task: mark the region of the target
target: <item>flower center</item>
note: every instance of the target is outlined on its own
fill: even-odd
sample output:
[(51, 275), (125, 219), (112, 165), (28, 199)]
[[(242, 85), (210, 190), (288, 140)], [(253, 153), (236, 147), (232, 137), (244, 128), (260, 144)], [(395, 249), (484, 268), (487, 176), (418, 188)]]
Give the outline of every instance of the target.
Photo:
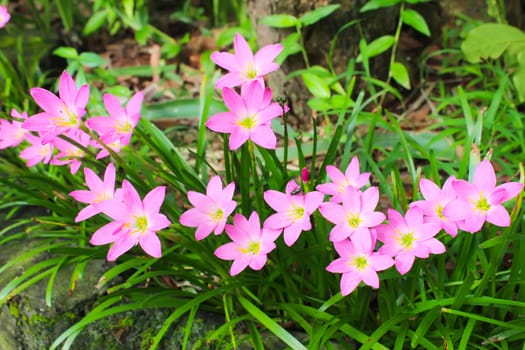
[(256, 115), (250, 115), (238, 121), (237, 122), (236, 124), (241, 127), (248, 130), (251, 130), (256, 127), (258, 123), (258, 119)]
[(247, 78), (251, 80), (255, 79), (257, 76), (257, 71), (254, 69), (252, 61), (247, 67), (245, 73)]
[(221, 221), (222, 220), (224, 216), (224, 212), (219, 208), (218, 208), (213, 212), (209, 213), (209, 216), (213, 222), (217, 223)]
[(413, 246), (413, 244), (416, 240), (416, 238), (413, 231), (410, 232), (404, 233), (397, 232), (401, 235), (397, 238), (397, 240), (399, 245), (400, 245), (406, 250), (411, 250)]
[(147, 232), (148, 226), (148, 222), (146, 216), (133, 216), (134, 220), (130, 234), (137, 234), (135, 233), (144, 234), (146, 230)]
[(352, 260), (351, 264), (355, 266), (355, 267), (358, 271), (362, 271), (368, 266), (368, 262), (366, 257), (362, 255), (359, 255)]
[(434, 207), (434, 210), (438, 217), (443, 220), (446, 219), (444, 215), (443, 214), (443, 209), (444, 209), (442, 205), (440, 204), (439, 204)]
[(116, 125), (116, 132), (119, 134), (126, 134), (130, 133), (133, 129), (133, 126), (127, 118), (123, 123), (121, 122), (117, 122)]
[(237, 249), (241, 252), (241, 253), (246, 254), (258, 255), (260, 250), (260, 246), (261, 246), (260, 242), (251, 241), (247, 248), (241, 247)]
[(53, 123), (55, 125), (61, 127), (75, 127), (79, 124), (78, 116), (70, 111), (64, 103), (59, 111), (59, 116), (50, 119)]
[(490, 204), (488, 202), (487, 198), (482, 195), (480, 197), (474, 204), (475, 209), (483, 213), (487, 212), (490, 208)]
[(354, 213), (348, 215), (347, 220), (348, 223), (351, 228), (354, 229), (358, 227), (362, 221), (359, 215)]
[(300, 206), (296, 206), (295, 203), (290, 210), (288, 212), (288, 217), (294, 221), (294, 222), (298, 220), (303, 218), (305, 212), (304, 207)]

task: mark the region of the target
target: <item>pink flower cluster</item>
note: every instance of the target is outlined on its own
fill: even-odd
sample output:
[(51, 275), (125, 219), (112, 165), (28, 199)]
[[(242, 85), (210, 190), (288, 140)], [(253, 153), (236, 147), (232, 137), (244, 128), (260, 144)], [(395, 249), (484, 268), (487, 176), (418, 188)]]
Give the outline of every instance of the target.
[(26, 165), (30, 167), (40, 163), (58, 165), (70, 165), (71, 173), (76, 173), (80, 167), (87, 150), (91, 147), (98, 151), (97, 160), (109, 156), (109, 150), (119, 152), (122, 147), (129, 144), (132, 133), (140, 118), (140, 112), (142, 105), (143, 93), (139, 92), (132, 96), (124, 109), (116, 97), (110, 94), (104, 94), (104, 103), (109, 116), (92, 117), (83, 122), (90, 93), (89, 86), (85, 84), (78, 88), (70, 75), (65, 70), (59, 78), (58, 87), (58, 96), (48, 90), (37, 87), (31, 89), (30, 94), (43, 111), (28, 117), (27, 112), (20, 113), (13, 109), (11, 113), (12, 121), (0, 120), (0, 149), (17, 146), (25, 140), (30, 145), (21, 151), (20, 157), (26, 160)]
[[(195, 239), (202, 240), (212, 232), (217, 236), (225, 230), (231, 241), (217, 248), (214, 253), (220, 259), (233, 261), (230, 270), (232, 276), (237, 275), (247, 267), (258, 271), (266, 264), (269, 253), (276, 248), (275, 242), (282, 233), (286, 246), (292, 246), (304, 231), (312, 230), (311, 215), (318, 210), (324, 219), (334, 224), (328, 237), (339, 257), (326, 267), (326, 271), (342, 274), (340, 285), (342, 295), (349, 295), (361, 282), (378, 289), (380, 281), (377, 273), (393, 266), (402, 274), (406, 274), (412, 267), (416, 258), (427, 258), (432, 254), (440, 254), (446, 251), (446, 246), (435, 237), (442, 230), (453, 236), (457, 235), (458, 229), (473, 233), (479, 231), (486, 221), (498, 226), (510, 226), (510, 217), (502, 203), (518, 195), (524, 187), (521, 183), (511, 182), (497, 186), (495, 172), (489, 161), (483, 160), (476, 169), (471, 182), (450, 177), (441, 188), (428, 179), (420, 180), (420, 188), (424, 199), (411, 203), (405, 215), (393, 209), (388, 209), (386, 215), (376, 210), (380, 197), (378, 188), (373, 186), (365, 189), (369, 181), (370, 173), (361, 173), (358, 158), (354, 156), (344, 173), (330, 164), (326, 169), (330, 182), (318, 185), (315, 191), (303, 193), (302, 188), (292, 180), (288, 182), (285, 191), (267, 190), (264, 194), (265, 203), (275, 211), (261, 223), (260, 215), (253, 210), (248, 219), (240, 214), (235, 214), (234, 183), (230, 183), (223, 189), (219, 175), (210, 180), (205, 194), (188, 191), (188, 198), (193, 207), (181, 215), (180, 224), (196, 228)], [(264, 148), (275, 148), (276, 140), (269, 122), (283, 112), (279, 105), (271, 102), (271, 91), (264, 87), (263, 75), (278, 68), (273, 61), (282, 49), (280, 45), (268, 45), (254, 55), (241, 35), (236, 35), (234, 43), (235, 53), (215, 52), (211, 57), (215, 63), (230, 72), (217, 81), (216, 87), (221, 89), (228, 112), (213, 115), (206, 124), (211, 130), (230, 134), (229, 148), (234, 151), (249, 139)], [(308, 171), (301, 171), (302, 179), (310, 180)], [(241, 84), (240, 95), (232, 88)], [(233, 215), (232, 224), (227, 223), (229, 215)]]
[[(223, 52), (214, 52), (211, 56), (212, 61), (229, 72), (216, 82), (216, 88), (222, 90), (223, 99), (229, 111), (216, 114), (210, 117), (206, 123), (207, 127), (216, 132), (230, 134), (229, 147), (233, 151), (249, 140), (263, 148), (272, 149), (276, 148), (277, 139), (271, 127), (272, 120), (282, 115), (283, 109), (278, 103), (272, 102), (272, 90), (266, 87), (262, 76), (278, 69), (279, 65), (273, 61), (283, 49), (282, 45), (276, 44), (263, 47), (254, 55), (246, 40), (241, 35), (236, 34), (234, 40), (235, 53)], [(240, 95), (234, 88), (240, 86)]]
[[(78, 171), (89, 147), (99, 150), (96, 159), (107, 157), (111, 151), (117, 153), (130, 142), (132, 134), (141, 116), (143, 93), (139, 92), (132, 96), (124, 108), (115, 95), (104, 94), (104, 104), (110, 116), (94, 116), (83, 122), (89, 97), (89, 86), (85, 84), (78, 88), (70, 75), (65, 70), (59, 79), (58, 88), (58, 96), (47, 90), (37, 87), (30, 90), (30, 94), (43, 111), (31, 116), (11, 110), (12, 121), (0, 120), (0, 149), (17, 146), (25, 141), (31, 145), (21, 151), (20, 157), (26, 160), (26, 166), (32, 166), (41, 162), (56, 165), (69, 164), (72, 175)], [(121, 188), (115, 189), (116, 170), (114, 164), (109, 162), (102, 180), (92, 170), (84, 167), (84, 176), (88, 190), (75, 190), (69, 194), (76, 200), (87, 205), (78, 214), (74, 221), (83, 221), (101, 212), (113, 220), (94, 233), (90, 241), (93, 245), (113, 244), (107, 253), (107, 260), (113, 261), (137, 244), (148, 254), (153, 257), (161, 257), (161, 243), (156, 232), (169, 226), (170, 222), (166, 216), (158, 212), (165, 196), (165, 186), (159, 186), (150, 191), (142, 200), (137, 191), (129, 181), (124, 180)]]
[(112, 244), (107, 255), (107, 261), (113, 261), (136, 245), (139, 244), (144, 251), (151, 256), (157, 258), (161, 257), (161, 243), (156, 232), (169, 226), (170, 222), (167, 217), (159, 212), (165, 196), (165, 186), (159, 186), (150, 191), (142, 200), (130, 181), (124, 180), (121, 188), (115, 189), (116, 170), (111, 162), (106, 168), (103, 179), (99, 178), (90, 168), (84, 168), (84, 175), (88, 190), (74, 190), (69, 194), (77, 201), (89, 204), (80, 211), (75, 219), (76, 222), (85, 220), (101, 212), (113, 220), (96, 231), (91, 238), (90, 243), (96, 245)]

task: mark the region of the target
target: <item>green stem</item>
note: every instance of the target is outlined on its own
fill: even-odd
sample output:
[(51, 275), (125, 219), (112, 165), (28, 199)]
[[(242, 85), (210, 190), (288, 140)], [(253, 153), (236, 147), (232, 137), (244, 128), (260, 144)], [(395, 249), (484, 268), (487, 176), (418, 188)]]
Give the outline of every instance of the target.
[(253, 179), (256, 201), (257, 212), (261, 215), (263, 206), (262, 201), (262, 189), (259, 180), (257, 172), (256, 163), (256, 161), (253, 142), (249, 141), (251, 142), (248, 142), (248, 148), (250, 156), (251, 166), (251, 171)]

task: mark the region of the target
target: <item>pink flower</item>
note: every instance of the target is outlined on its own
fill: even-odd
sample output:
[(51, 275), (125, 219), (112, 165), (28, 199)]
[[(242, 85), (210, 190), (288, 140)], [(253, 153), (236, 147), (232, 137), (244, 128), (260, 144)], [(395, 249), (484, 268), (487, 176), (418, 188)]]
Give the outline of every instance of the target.
[(222, 184), (219, 176), (213, 176), (210, 180), (207, 186), (206, 195), (193, 191), (188, 191), (188, 198), (190, 202), (194, 207), (188, 210), (181, 215), (179, 220), (182, 225), (192, 227), (197, 227), (195, 234), (196, 240), (201, 240), (208, 236), (213, 231), (216, 236), (223, 232), (227, 219), (234, 210), (237, 204), (233, 199), (235, 184), (231, 183), (222, 190)]
[(328, 183), (317, 185), (316, 189), (324, 194), (332, 196), (331, 201), (336, 202), (342, 202), (342, 194), (349, 188), (359, 189), (365, 186), (368, 182), (371, 173), (360, 173), (359, 160), (357, 157), (353, 157), (344, 174), (337, 168), (330, 165), (326, 167), (326, 171), (329, 178), (331, 179), (332, 183)]
[(116, 173), (113, 163), (109, 163), (105, 171), (103, 180), (98, 177), (93, 170), (84, 167), (84, 176), (86, 184), (89, 190), (76, 190), (69, 193), (74, 199), (80, 202), (90, 204), (81, 210), (75, 218), (75, 222), (79, 222), (87, 219), (101, 212), (97, 205), (97, 204), (103, 201), (113, 199), (116, 195), (114, 190)]
[(383, 224), (376, 227), (378, 241), (379, 240), (385, 244), (379, 249), (379, 253), (394, 256), (396, 269), (402, 274), (406, 274), (411, 268), (416, 257), (423, 258), (428, 258), (430, 254), (442, 254), (446, 249), (442, 242), (433, 237), (440, 231), (440, 225), (434, 222), (424, 222), (423, 212), (417, 207), (410, 207), (404, 218), (398, 211), (392, 209), (388, 209), (388, 224)]
[(104, 105), (109, 113), (109, 117), (92, 117), (86, 122), (89, 127), (97, 132), (101, 137), (105, 137), (106, 141), (114, 141), (119, 140), (120, 145), (128, 145), (133, 132), (141, 116), (140, 112), (141, 112), (143, 97), (143, 92), (139, 92), (130, 98), (125, 108), (123, 108), (118, 99), (114, 96), (110, 94), (104, 94)]
[(111, 200), (100, 201), (97, 205), (100, 211), (114, 220), (97, 230), (93, 235), (90, 241), (91, 244), (98, 245), (113, 243), (107, 254), (107, 261), (113, 261), (136, 245), (139, 244), (144, 251), (151, 256), (157, 258), (161, 257), (161, 243), (156, 232), (169, 226), (170, 222), (164, 214), (160, 214), (159, 211), (165, 196), (165, 186), (160, 186), (156, 187), (145, 196), (143, 202), (131, 183), (124, 179), (122, 187), (122, 197)]
[[(58, 137), (53, 140), (53, 144), (60, 152), (54, 156), (50, 163), (54, 165), (61, 165), (70, 164), (70, 170), (72, 174), (76, 174), (82, 163), (82, 159), (85, 155), (84, 150), (78, 147), (73, 143), (59, 137)], [(69, 132), (65, 134), (68, 138), (82, 146), (88, 148), (90, 141), (90, 136), (86, 133), (78, 129), (76, 132)]]
[(260, 270), (266, 264), (267, 256), (276, 246), (274, 242), (278, 237), (281, 231), (263, 227), (261, 230), (259, 215), (253, 211), (248, 220), (240, 214), (236, 214), (233, 219), (233, 225), (226, 225), (226, 232), (233, 242), (227, 243), (217, 248), (214, 253), (219, 258), (225, 260), (234, 260), (230, 269), (230, 275), (235, 276), (249, 266), (252, 270)]
[(49, 163), (53, 155), (54, 150), (54, 146), (50, 143), (43, 144), (41, 136), (36, 136), (29, 133), (26, 135), (26, 139), (31, 145), (20, 152), (20, 158), (27, 160), (26, 165), (29, 167), (36, 165), (38, 163), (42, 162), (45, 164)]
[(457, 229), (456, 218), (451, 217), (450, 210), (448, 210), (449, 216), (445, 215), (447, 205), (457, 200), (457, 196), (452, 185), (456, 179), (454, 176), (450, 176), (445, 182), (442, 189), (441, 189), (433, 182), (424, 178), (420, 180), (419, 185), (422, 194), (425, 199), (416, 201), (410, 204), (411, 207), (416, 207), (420, 208), (425, 216), (425, 221), (438, 223), (443, 230), (444, 230), (454, 238), (457, 234)]
[(217, 89), (221, 89), (225, 87), (234, 87), (257, 80), (262, 81), (262, 77), (266, 74), (279, 69), (279, 65), (273, 61), (283, 49), (282, 44), (276, 44), (264, 46), (254, 56), (251, 49), (245, 39), (240, 34), (236, 34), (234, 40), (234, 54), (227, 52), (213, 52), (210, 59), (219, 66), (229, 71), (229, 72), (218, 80), (215, 85)]
[(11, 17), (9, 12), (8, 11), (7, 6), (3, 5), (5, 6), (0, 6), (0, 28), (3, 28), (9, 21)]
[(70, 131), (74, 131), (79, 129), (81, 119), (86, 112), (85, 107), (89, 98), (89, 87), (86, 83), (78, 89), (77, 88), (73, 79), (65, 70), (58, 81), (59, 97), (47, 90), (40, 88), (31, 88), (30, 93), (35, 101), (44, 111), (29, 117), (21, 126), (31, 131), (36, 131), (41, 133), (43, 137), (41, 142), (46, 143), (50, 141), (58, 135)]
[(342, 194), (342, 204), (331, 202), (324, 203), (320, 206), (319, 210), (324, 217), (329, 221), (335, 224), (330, 233), (329, 239), (334, 242), (341, 241), (349, 237), (353, 240), (369, 239), (369, 228), (374, 227), (382, 223), (385, 219), (385, 215), (380, 212), (374, 211), (379, 201), (379, 192), (377, 187), (370, 187), (364, 192), (351, 188)]
[(327, 271), (334, 273), (342, 273), (342, 277), (340, 283), (341, 294), (344, 296), (349, 294), (358, 286), (361, 281), (374, 288), (379, 288), (379, 278), (376, 272), (390, 268), (394, 263), (393, 259), (389, 256), (373, 251), (376, 241), (373, 233), (367, 232), (372, 237), (368, 239), (352, 241), (346, 239), (333, 244), (340, 257), (329, 264), (326, 268)]
[(206, 126), (212, 130), (217, 132), (230, 134), (229, 148), (234, 151), (249, 139), (263, 148), (271, 149), (275, 149), (277, 140), (275, 135), (271, 127), (271, 120), (281, 115), (283, 111), (281, 107), (278, 103), (271, 103), (271, 90), (262, 86), (256, 82), (252, 82), (245, 86), (241, 90), (241, 95), (238, 95), (232, 88), (223, 88), (223, 95), (224, 101), (230, 112), (224, 112), (213, 115), (206, 121)]
[(509, 182), (496, 187), (496, 177), (495, 172), (491, 164), (487, 159), (478, 164), (473, 176), (472, 183), (464, 180), (455, 180), (452, 185), (460, 200), (447, 208), (444, 214), (455, 214), (459, 213), (466, 218), (458, 223), (459, 228), (465, 231), (472, 233), (479, 231), (483, 225), (485, 220), (497, 226), (505, 227), (510, 225), (510, 217), (507, 210), (500, 204), (518, 195), (523, 190), (523, 184), (516, 182)]
[(307, 231), (311, 229), (310, 217), (323, 201), (323, 195), (319, 192), (315, 191), (309, 192), (303, 195), (302, 193), (292, 194), (295, 190), (301, 188), (292, 180), (287, 183), (285, 194), (274, 190), (269, 190), (264, 193), (264, 198), (268, 205), (277, 212), (266, 219), (264, 223), (264, 227), (280, 230), (284, 228), (284, 241), (289, 246), (293, 245), (297, 240), (302, 231)]
[[(21, 143), (25, 138), (28, 131), (22, 127), (22, 122), (18, 120), (14, 120), (10, 122), (6, 120), (0, 119), (0, 149), (4, 149), (10, 147), (15, 147)], [(13, 108), (11, 111), (11, 116), (15, 118), (24, 120), (28, 117), (25, 111), (21, 114)]]

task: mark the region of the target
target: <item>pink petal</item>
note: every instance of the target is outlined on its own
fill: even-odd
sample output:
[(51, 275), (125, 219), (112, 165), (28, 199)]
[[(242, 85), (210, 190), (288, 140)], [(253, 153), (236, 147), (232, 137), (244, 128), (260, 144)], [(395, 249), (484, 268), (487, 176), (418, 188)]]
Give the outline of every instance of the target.
[(405, 274), (410, 270), (413, 265), (415, 259), (414, 255), (410, 254), (400, 254), (396, 256), (395, 260), (395, 264), (396, 268), (400, 274), (404, 275)]
[(232, 54), (228, 52), (223, 52), (215, 51), (210, 55), (210, 59), (217, 65), (229, 71), (237, 71), (237, 73), (240, 69), (240, 65), (235, 56), (235, 55)]
[(149, 192), (144, 198), (143, 202), (144, 212), (148, 214), (158, 213), (159, 212), (165, 197), (166, 187), (164, 186), (158, 186)]
[(30, 94), (38, 105), (45, 111), (54, 115), (60, 115), (60, 112), (63, 108), (63, 101), (59, 99), (56, 95), (45, 89), (36, 87), (30, 90)]
[(480, 162), (474, 172), (473, 181), (472, 180), (473, 185), (484, 192), (490, 193), (494, 189), (496, 185), (496, 177), (493, 166), (491, 164), (489, 160), (485, 160)]
[(269, 123), (271, 120), (277, 117), (280, 117), (283, 113), (282, 107), (278, 104), (277, 103), (273, 103), (263, 109), (262, 109), (257, 112), (259, 119), (260, 123), (263, 124)]
[(326, 268), (327, 271), (334, 273), (345, 273), (350, 271), (351, 269), (348, 263), (348, 259), (340, 258), (338, 258), (330, 263)]
[(228, 112), (222, 112), (213, 115), (207, 120), (205, 124), (210, 130), (221, 133), (232, 133), (238, 126), (234, 122), (235, 118), (235, 114)]
[(269, 126), (262, 125), (257, 127), (250, 136), (250, 139), (256, 144), (266, 149), (276, 149), (277, 140), (275, 135), (273, 131)]
[(250, 261), (247, 257), (243, 256), (239, 258), (234, 260), (230, 269), (230, 275), (233, 276), (237, 275), (241, 272), (249, 265)]
[(419, 185), (422, 195), (423, 193), (424, 198), (430, 201), (438, 201), (441, 195), (441, 189), (433, 182), (427, 179), (423, 178), (419, 181)]
[(357, 274), (353, 273), (344, 273), (341, 278), (340, 286), (341, 292), (343, 296), (350, 294), (359, 284), (362, 280), (361, 276)]
[(502, 202), (505, 201), (509, 200), (513, 198), (519, 194), (523, 189), (523, 184), (522, 184), (518, 182), (510, 182), (497, 186), (496, 190), (500, 189), (504, 189), (505, 190), (507, 194), (503, 197)]
[(131, 97), (127, 103), (125, 110), (127, 115), (131, 118), (131, 117), (136, 115), (140, 115), (141, 110), (144, 96), (144, 94), (141, 90)]
[(240, 73), (236, 71), (237, 72), (233, 72), (226, 74), (220, 78), (219, 78), (215, 84), (215, 88), (218, 90), (222, 90), (224, 88), (229, 88), (241, 85), (245, 82), (245, 80)]
[(230, 88), (225, 87), (222, 91), (223, 99), (226, 106), (234, 115), (239, 116), (246, 116), (248, 113), (246, 107), (245, 102), (239, 94), (234, 90)]
[(120, 256), (131, 249), (132, 248), (137, 244), (137, 239), (133, 238), (128, 235), (123, 235), (120, 239), (115, 242), (109, 250), (107, 256), (107, 260), (110, 261), (114, 261)]
[(254, 57), (254, 66), (259, 76), (265, 75), (275, 70), (279, 69), (279, 65), (273, 62), (278, 55), (282, 52), (283, 48), (282, 44), (273, 44), (271, 45), (267, 45), (258, 50)]
[(236, 150), (241, 146), (250, 138), (250, 134), (241, 130), (238, 129), (231, 133), (229, 140), (229, 149), (232, 150)]
[(262, 269), (266, 263), (267, 259), (267, 255), (265, 254), (259, 254), (254, 256), (250, 259), (250, 260), (249, 264), (250, 268), (257, 271)]
[(314, 191), (305, 194), (304, 201), (304, 206), (305, 210), (308, 214), (312, 214), (313, 212), (319, 208), (319, 207), (323, 202), (324, 198), (324, 194), (320, 192)]
[(240, 34), (236, 33), (235, 37), (234, 38), (234, 45), (235, 55), (237, 58), (238, 63), (244, 66), (247, 63), (252, 62), (254, 58), (253, 53), (250, 47), (246, 41)]
[(100, 211), (97, 207), (96, 207), (92, 205), (87, 206), (81, 210), (79, 212), (75, 218), (75, 222), (78, 222), (83, 221), (101, 212)]
[(492, 205), (489, 210), (486, 214), (486, 220), (491, 223), (497, 226), (503, 227), (507, 227), (511, 225), (511, 220), (509, 215), (507, 211), (503, 206), (499, 205)]
[(361, 276), (364, 283), (374, 288), (379, 288), (379, 278), (375, 270), (369, 267), (364, 270), (366, 271), (361, 272)]
[(148, 233), (150, 234), (141, 235), (139, 239), (139, 243), (143, 250), (149, 255), (155, 258), (160, 258), (162, 255), (161, 243), (160, 240), (157, 235), (153, 233)]
[(98, 229), (92, 236), (89, 242), (93, 245), (102, 245), (114, 242), (118, 236), (116, 234), (120, 229), (123, 224), (113, 221)]
[(368, 261), (371, 266), (377, 271), (382, 271), (387, 269), (394, 265), (394, 261), (391, 257), (386, 255), (382, 255), (378, 253), (374, 253), (368, 257)]
[(293, 245), (296, 242), (300, 235), (302, 231), (302, 227), (301, 227), (298, 222), (297, 224), (293, 224), (290, 226), (284, 229), (284, 240), (285, 244), (289, 247)]
[(111, 118), (118, 119), (124, 118), (126, 114), (125, 111), (117, 97), (111, 94), (107, 93), (108, 94), (104, 94), (103, 98), (105, 107), (109, 114)]

